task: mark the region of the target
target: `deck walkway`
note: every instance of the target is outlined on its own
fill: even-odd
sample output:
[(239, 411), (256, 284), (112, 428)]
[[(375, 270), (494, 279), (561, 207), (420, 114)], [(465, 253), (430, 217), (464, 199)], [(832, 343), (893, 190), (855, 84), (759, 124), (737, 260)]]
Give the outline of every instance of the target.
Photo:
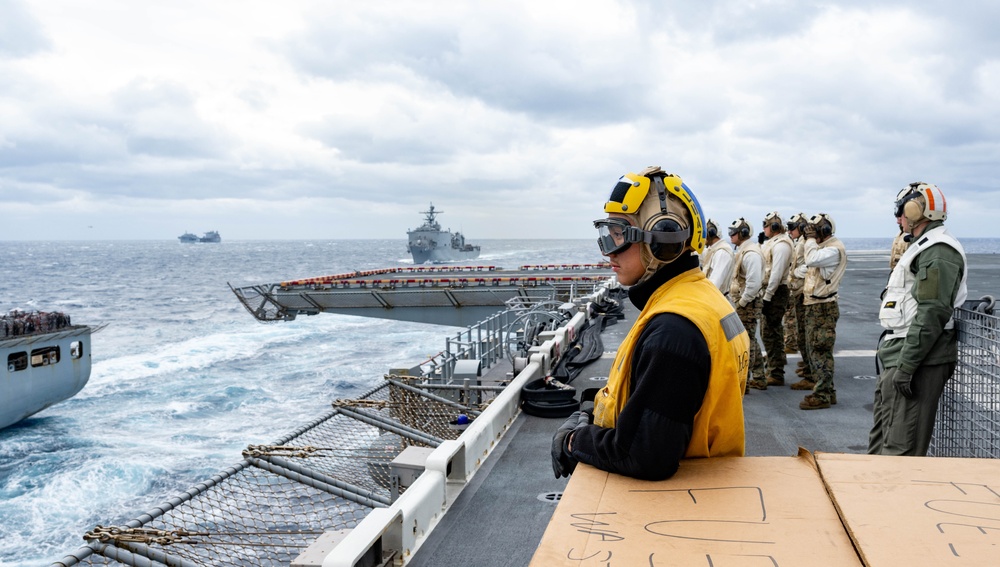
[[(562, 419), (544, 419), (522, 414), (408, 565), (420, 567), (434, 567), (442, 565), (527, 566), (548, 524), (567, 479), (554, 479), (549, 458), (549, 440)], [(815, 452), (865, 453), (872, 416), (875, 366), (874, 351), (881, 329), (877, 320), (878, 297), (889, 274), (887, 253), (852, 253), (840, 296), (835, 376), (839, 404), (827, 410), (802, 411), (797, 407), (806, 392), (792, 391), (786, 386), (751, 392), (744, 401), (747, 434), (746, 447), (748, 456), (793, 456), (799, 447)], [(573, 383), (579, 390), (602, 386), (614, 355), (614, 348), (623, 338), (637, 312), (627, 303), (626, 319), (608, 327), (602, 337), (606, 350), (604, 357), (588, 366)], [(969, 298), (1000, 294), (1000, 255), (970, 255)], [(786, 370), (786, 384), (796, 380), (794, 369), (799, 355), (789, 355)], [(502, 364), (490, 370), (500, 374), (511, 370)]]

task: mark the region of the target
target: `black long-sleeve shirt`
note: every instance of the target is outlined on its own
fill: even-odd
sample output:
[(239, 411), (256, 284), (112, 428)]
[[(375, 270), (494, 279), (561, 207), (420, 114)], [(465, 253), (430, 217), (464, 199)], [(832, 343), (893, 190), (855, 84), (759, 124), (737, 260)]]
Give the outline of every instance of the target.
[[(708, 386), (711, 369), (711, 358), (706, 340), (698, 328), (689, 320), (676, 314), (664, 313), (651, 318), (640, 334), (632, 360), (629, 395), (613, 429), (592, 425), (577, 430), (572, 436), (572, 456), (579, 462), (586, 463), (603, 470), (641, 479), (662, 480), (674, 474), (686, 452), (692, 433), (694, 418), (701, 407)], [(663, 267), (647, 281), (631, 287), (628, 292), (630, 301), (640, 310), (644, 307), (656, 289), (678, 275), (699, 265), (696, 255), (679, 259)]]

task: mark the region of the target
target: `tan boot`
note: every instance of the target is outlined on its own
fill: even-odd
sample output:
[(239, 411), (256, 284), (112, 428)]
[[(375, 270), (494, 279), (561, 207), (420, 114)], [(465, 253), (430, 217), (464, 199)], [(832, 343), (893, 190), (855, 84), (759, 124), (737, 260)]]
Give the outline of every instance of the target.
[(830, 408), (832, 404), (828, 401), (824, 401), (812, 395), (807, 395), (799, 405), (800, 409), (806, 410)]
[(794, 390), (807, 390), (811, 391), (815, 386), (815, 382), (811, 380), (805, 379), (801, 380), (791, 384), (789, 387)]
[(775, 376), (769, 376), (767, 379), (767, 386), (783, 386), (785, 382), (783, 378), (773, 377)]
[(766, 390), (768, 385), (767, 381), (763, 379), (756, 379), (748, 381), (748, 387), (759, 390)]

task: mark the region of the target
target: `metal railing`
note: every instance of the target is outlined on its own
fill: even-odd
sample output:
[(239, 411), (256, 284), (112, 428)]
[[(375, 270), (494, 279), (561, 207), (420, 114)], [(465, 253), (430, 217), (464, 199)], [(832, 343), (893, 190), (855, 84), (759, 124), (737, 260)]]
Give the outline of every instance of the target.
[(947, 382), (941, 397), (933, 436), (928, 454), (940, 457), (961, 457), (1000, 458), (1000, 317), (993, 313), (993, 298), (987, 297), (980, 300), (967, 301), (963, 307), (954, 311), (959, 345), (959, 358), (953, 378)]
[[(324, 533), (347, 533), (330, 565), (370, 564), (367, 558), (372, 553), (381, 564), (393, 561), (381, 552), (384, 541), (388, 555), (404, 550), (411, 556), (439, 521), (444, 510), (485, 461), (519, 413), (520, 388), (525, 384), (546, 375), (570, 343), (565, 336), (575, 336), (585, 324), (586, 314), (577, 312), (553, 333), (562, 336), (538, 345), (527, 366), (506, 384), (479, 387), (468, 383), (452, 384), (456, 361), (478, 359), (485, 369), (507, 357), (508, 328), (525, 313), (552, 307), (542, 301), (524, 304), (495, 315), (448, 338), (446, 350), (430, 363), (439, 373), (422, 377), (386, 375), (384, 383), (354, 399), (333, 401), (333, 410), (266, 446), (248, 446), (243, 461), (120, 526), (97, 526), (83, 535), (86, 544), (54, 564), (63, 567), (75, 565), (175, 565), (183, 567), (243, 565), (288, 565)], [(392, 471), (395, 459), (410, 447), (427, 450), (425, 470), (403, 491)], [(459, 403), (446, 390), (460, 388)]]
[[(448, 385), (453, 381), (457, 360), (479, 360), (484, 371), (505, 359), (509, 359), (514, 349), (520, 349), (519, 342), (532, 342), (533, 336), (524, 337), (523, 327), (528, 324), (551, 329), (568, 319), (559, 309), (562, 303), (553, 293), (532, 295), (524, 294), (507, 301), (507, 309), (497, 313), (446, 338), (446, 348), (420, 366), (426, 366), (425, 373)], [(585, 288), (591, 295), (596, 292), (597, 286), (592, 285)], [(574, 291), (582, 291), (583, 287), (573, 287)]]

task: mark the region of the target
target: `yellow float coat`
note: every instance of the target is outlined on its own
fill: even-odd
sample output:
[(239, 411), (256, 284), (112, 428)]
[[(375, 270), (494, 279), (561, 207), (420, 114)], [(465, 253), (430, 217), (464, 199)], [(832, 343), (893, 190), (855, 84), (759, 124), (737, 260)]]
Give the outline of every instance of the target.
[[(606, 386), (595, 396), (594, 425), (612, 428), (629, 397), (631, 362), (636, 342), (650, 318), (662, 313), (674, 313), (687, 319), (697, 326), (706, 340), (712, 361), (708, 387), (700, 409), (695, 416), (692, 434), (685, 457), (744, 456), (745, 437), (742, 399), (747, 376), (749, 356), (749, 338), (731, 305), (700, 269), (691, 269), (668, 281), (654, 292), (620, 346)], [(669, 374), (670, 369), (663, 369), (663, 374)]]

